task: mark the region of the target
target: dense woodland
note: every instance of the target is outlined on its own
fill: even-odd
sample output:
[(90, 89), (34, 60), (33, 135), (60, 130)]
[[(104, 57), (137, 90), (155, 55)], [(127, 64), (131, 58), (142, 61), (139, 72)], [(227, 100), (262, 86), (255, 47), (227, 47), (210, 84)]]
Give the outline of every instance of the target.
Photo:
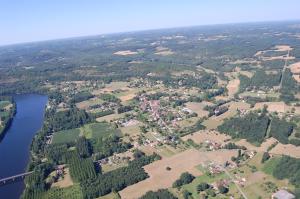
[(266, 114), (264, 113), (260, 114), (260, 115), (256, 113), (250, 113), (242, 117), (236, 117), (228, 119), (220, 126), (219, 125), (218, 129), (220, 132), (225, 133), (233, 137), (234, 138), (245, 138), (247, 141), (258, 144), (262, 143), (266, 135), (267, 129), (269, 125), (270, 120)]

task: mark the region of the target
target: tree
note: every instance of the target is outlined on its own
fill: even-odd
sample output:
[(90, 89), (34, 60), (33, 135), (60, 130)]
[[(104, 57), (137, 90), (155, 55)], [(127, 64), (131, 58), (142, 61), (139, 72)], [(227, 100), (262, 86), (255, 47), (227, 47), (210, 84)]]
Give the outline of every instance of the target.
[(261, 163), (263, 163), (269, 159), (270, 157), (269, 153), (268, 152), (264, 152), (262, 158)]
[(228, 188), (222, 185), (218, 187), (219, 192), (223, 194), (227, 193), (229, 190)]
[(210, 185), (206, 183), (200, 183), (197, 187), (197, 191), (199, 192), (204, 191), (209, 188), (210, 188)]
[(173, 187), (176, 188), (177, 188), (185, 184), (191, 183), (195, 178), (193, 175), (187, 172), (185, 172), (181, 174), (180, 178), (173, 183)]

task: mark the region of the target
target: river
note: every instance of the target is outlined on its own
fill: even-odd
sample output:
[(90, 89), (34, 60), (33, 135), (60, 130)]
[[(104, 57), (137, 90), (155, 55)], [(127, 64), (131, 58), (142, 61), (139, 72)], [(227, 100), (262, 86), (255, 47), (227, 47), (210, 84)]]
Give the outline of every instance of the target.
[[(6, 177), (18, 174), (24, 172), (28, 163), (29, 159), (30, 148), (31, 142), (34, 136), (42, 126), (44, 117), (45, 106), (47, 102), (47, 96), (35, 94), (28, 94), (24, 95), (17, 95), (13, 97), (16, 103), (17, 111), (9, 129), (7, 130), (6, 134), (0, 144), (0, 178)], [(23, 181), (21, 181), (0, 187), (0, 199), (19, 199), (24, 188), (24, 184)]]

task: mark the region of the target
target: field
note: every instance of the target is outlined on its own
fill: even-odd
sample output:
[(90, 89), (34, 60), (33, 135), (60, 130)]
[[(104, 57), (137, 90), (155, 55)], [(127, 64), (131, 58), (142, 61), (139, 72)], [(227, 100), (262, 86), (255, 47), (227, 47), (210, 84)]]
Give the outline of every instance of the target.
[(112, 134), (119, 135), (119, 132), (115, 129), (113, 129), (109, 123), (91, 123), (93, 124), (89, 124), (82, 126), (84, 127), (74, 129), (66, 130), (61, 131), (54, 133), (52, 143), (53, 144), (67, 143), (76, 141), (79, 137), (80, 136), (84, 136), (88, 139), (95, 139), (100, 138), (107, 137)]
[(79, 184), (73, 184), (75, 185), (65, 188), (52, 188), (48, 191), (46, 192), (45, 197), (45, 198), (52, 199), (71, 199), (69, 198), (76, 199), (82, 199), (83, 197), (83, 195)]
[(75, 142), (79, 137), (80, 133), (80, 129), (78, 127), (77, 129), (65, 130), (54, 133), (53, 137), (52, 144), (59, 144), (64, 143)]
[(228, 179), (228, 177), (223, 173), (221, 174), (211, 176), (206, 174), (204, 174), (196, 178), (192, 183), (185, 185), (184, 185), (182, 189), (185, 190), (190, 191), (188, 192), (192, 193), (193, 198), (200, 198), (200, 196), (198, 192), (197, 191), (197, 185), (199, 185), (201, 183), (213, 183), (219, 180), (224, 179)]
[(112, 127), (109, 123), (102, 122), (104, 123), (95, 123), (84, 125), (80, 130), (85, 137), (89, 139), (96, 138), (102, 138), (107, 137), (110, 135), (116, 134), (115, 135), (119, 134), (117, 130), (113, 128)]
[(138, 52), (134, 52), (129, 50), (124, 50), (126, 51), (118, 51), (114, 53), (114, 55), (118, 55), (125, 56), (130, 55), (134, 55), (138, 54)]
[(299, 146), (295, 146), (290, 144), (285, 144), (287, 145), (279, 143), (270, 151), (270, 153), (280, 155), (286, 155), (297, 158), (300, 158), (300, 148)]
[(224, 119), (232, 117), (236, 115), (238, 109), (239, 110), (248, 110), (250, 109), (250, 105), (244, 102), (233, 102), (235, 101), (228, 103), (229, 107), (229, 110), (226, 112), (218, 116), (213, 116), (203, 122), (203, 125), (207, 127), (207, 129), (211, 130), (212, 129), (216, 129), (217, 127), (223, 123)]
[(67, 169), (64, 169), (64, 178), (52, 184), (51, 186), (54, 187), (64, 188), (69, 187), (73, 185), (73, 181), (72, 180), (69, 172), (69, 168), (65, 168)]
[(298, 63), (295, 63), (289, 66), (290, 69), (293, 74), (294, 79), (299, 83), (300, 83), (300, 76), (299, 78), (300, 70), (300, 62), (296, 62)]
[(228, 95), (231, 99), (234, 95), (234, 94), (238, 92), (239, 88), (240, 80), (238, 79), (232, 79), (234, 80), (230, 80), (227, 86), (228, 94)]
[(86, 109), (90, 106), (98, 104), (101, 104), (103, 101), (100, 99), (95, 97), (96, 98), (92, 98), (88, 100), (77, 103), (76, 106), (81, 109)]
[(208, 140), (213, 141), (218, 143), (223, 144), (231, 138), (230, 136), (223, 134), (218, 133), (220, 132), (214, 131), (201, 130), (201, 131), (191, 134), (187, 135), (181, 138), (185, 141), (189, 139), (192, 139), (194, 142), (199, 144), (204, 142)]
[(96, 121), (101, 122), (105, 122), (103, 121), (109, 122), (123, 117), (126, 113), (119, 114), (115, 113), (117, 114), (113, 114), (105, 116), (98, 118), (96, 118)]
[[(221, 164), (228, 160), (233, 156), (236, 155), (236, 151), (228, 151), (206, 152), (201, 152), (194, 149), (190, 149), (178, 154), (172, 156), (168, 158), (164, 158), (160, 160), (145, 166), (144, 168), (150, 177), (147, 179), (131, 186), (130, 186), (119, 192), (123, 199), (136, 199), (141, 196), (145, 193), (150, 190), (154, 191), (162, 188), (166, 188), (171, 187), (173, 182), (180, 176), (180, 174), (187, 171), (197, 176), (203, 174), (195, 167), (207, 161), (213, 160)], [(170, 167), (172, 170), (166, 170), (166, 167)]]
[(203, 109), (205, 105), (204, 103), (191, 102), (187, 102), (189, 103), (186, 103), (186, 107), (194, 112), (198, 114), (198, 117), (203, 117), (208, 116), (208, 111), (207, 111)]
[(237, 177), (235, 178), (240, 179), (245, 178), (245, 183), (242, 189), (245, 193), (250, 199), (255, 199), (259, 197), (264, 198), (269, 198), (274, 191), (270, 185), (275, 186), (279, 188), (287, 187), (291, 189), (294, 187), (289, 184), (287, 180), (278, 180), (271, 176), (272, 171), (278, 159), (275, 157), (272, 158), (265, 163), (261, 163), (262, 154), (258, 153), (245, 165), (239, 168), (232, 171), (232, 173)]
[(284, 113), (291, 109), (283, 102), (262, 102), (260, 103), (256, 103), (254, 107), (254, 109), (262, 109), (265, 105), (269, 107), (266, 109), (270, 112), (277, 112)]

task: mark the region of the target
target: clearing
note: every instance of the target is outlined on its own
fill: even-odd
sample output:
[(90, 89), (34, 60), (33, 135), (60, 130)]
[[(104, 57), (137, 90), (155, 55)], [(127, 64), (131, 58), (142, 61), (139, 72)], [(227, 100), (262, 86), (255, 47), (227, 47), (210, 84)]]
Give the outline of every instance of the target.
[[(145, 166), (144, 168), (150, 177), (145, 180), (130, 186), (119, 192), (122, 199), (136, 199), (140, 197), (148, 191), (155, 191), (159, 189), (171, 187), (173, 182), (178, 179), (182, 172), (189, 172), (194, 175), (198, 176), (202, 174), (196, 167), (196, 166), (205, 162), (213, 160), (220, 164), (222, 164), (238, 153), (233, 150), (229, 150), (206, 152), (201, 152), (194, 149), (190, 149), (178, 154), (172, 156), (168, 158), (164, 158), (160, 160)], [(172, 169), (170, 171), (166, 170), (166, 167), (170, 167)]]
[(191, 102), (189, 102), (185, 104), (187, 108), (191, 110), (196, 113), (197, 113), (198, 117), (203, 117), (208, 116), (209, 112), (205, 110), (204, 111), (205, 103)]
[(65, 188), (73, 185), (73, 182), (70, 175), (69, 168), (65, 168), (64, 171), (64, 178), (60, 180), (59, 180), (51, 185), (52, 187), (56, 187)]
[(231, 139), (231, 137), (225, 134), (221, 134), (217, 131), (214, 131), (202, 130), (195, 133), (187, 135), (181, 138), (185, 141), (189, 140), (187, 139), (192, 139), (195, 143), (199, 144), (204, 142), (208, 140), (217, 142), (218, 143), (223, 144), (227, 141), (225, 140)]
[(117, 55), (126, 56), (131, 55), (135, 55), (139, 53), (134, 51), (129, 50), (126, 50), (122, 51), (118, 51), (112, 54)]

